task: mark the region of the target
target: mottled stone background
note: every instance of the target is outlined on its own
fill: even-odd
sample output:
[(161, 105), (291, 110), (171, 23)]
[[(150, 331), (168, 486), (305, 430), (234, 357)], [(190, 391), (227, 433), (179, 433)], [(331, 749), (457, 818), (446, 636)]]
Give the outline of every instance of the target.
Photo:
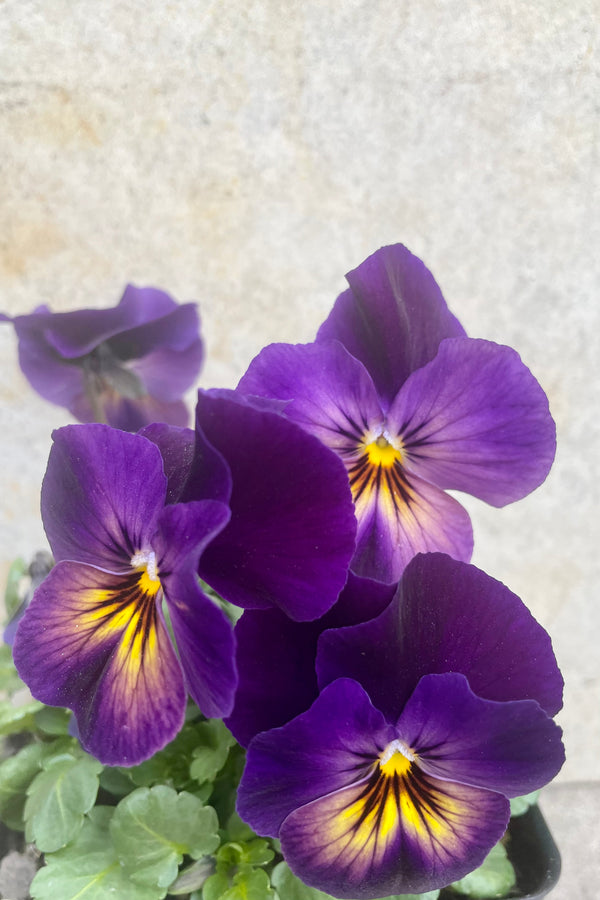
[[(567, 680), (565, 711), (561, 714), (570, 758), (559, 779), (573, 781), (600, 778), (598, 444), (599, 271), (598, 160), (598, 0), (466, 2), (459, 0), (334, 0), (131, 3), (54, 0), (0, 1), (0, 309), (15, 315), (46, 301), (56, 310), (115, 304), (126, 282), (161, 286), (179, 299), (199, 301), (208, 353), (200, 384), (232, 386), (263, 343), (310, 340), (344, 284), (343, 274), (382, 244), (401, 241), (427, 262), (468, 332), (515, 346), (547, 390), (558, 427), (559, 451), (551, 477), (533, 496), (501, 512), (470, 501), (476, 532), (476, 562), (520, 594), (551, 633)], [(37, 498), (53, 428), (69, 418), (34, 395), (19, 372), (12, 329), (0, 330), (1, 558), (5, 561), (43, 545)]]

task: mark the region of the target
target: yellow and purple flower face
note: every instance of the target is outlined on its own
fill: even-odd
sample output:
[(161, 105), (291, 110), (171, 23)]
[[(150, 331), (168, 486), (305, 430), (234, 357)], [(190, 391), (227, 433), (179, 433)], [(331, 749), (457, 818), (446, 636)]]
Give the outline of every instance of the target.
[(310, 708), (280, 727), (258, 733), (249, 744), (246, 767), (238, 793), (238, 812), (258, 833), (278, 837), (289, 866), (307, 884), (340, 898), (371, 898), (433, 890), (451, 883), (478, 866), (502, 835), (509, 819), (509, 798), (540, 788), (555, 775), (564, 761), (561, 732), (550, 717), (562, 706), (562, 681), (548, 637), (515, 595), (479, 570), (441, 554), (423, 554), (409, 563), (393, 600), (379, 616), (367, 622), (323, 631), (318, 641), (316, 671), (320, 693)]
[[(195, 573), (203, 547), (226, 525), (231, 513), (225, 503), (212, 500), (164, 506), (167, 483), (159, 449), (147, 439), (101, 425), (66, 426), (55, 433), (42, 492), (42, 512), (46, 530), (57, 564), (36, 592), (17, 629), (14, 646), (15, 664), (34, 695), (47, 704), (70, 707), (75, 713), (82, 744), (106, 764), (133, 765), (150, 755), (174, 737), (183, 722), (187, 688), (207, 715), (220, 715), (230, 707), (236, 682), (233, 638), (228, 621), (201, 590)], [(164, 620), (163, 599), (167, 606), (178, 647), (193, 645), (195, 651), (178, 659)]]
[[(173, 738), (183, 723), (187, 692), (209, 718), (229, 715), (237, 682), (232, 629), (227, 617), (201, 590), (198, 571), (230, 601), (267, 607), (277, 605), (298, 620), (319, 617), (334, 603), (344, 583), (353, 549), (356, 525), (343, 465), (317, 440), (275, 412), (261, 410), (230, 396), (200, 397), (197, 432), (154, 424), (135, 436), (103, 425), (70, 426), (56, 431), (42, 490), (42, 519), (57, 564), (37, 590), (18, 627), (13, 648), (16, 666), (35, 697), (51, 705), (67, 706), (75, 712), (80, 737), (86, 749), (108, 765), (133, 765), (147, 758)], [(316, 477), (319, 489), (315, 498), (306, 496), (305, 484)], [(167, 609), (177, 653), (166, 626), (163, 605)], [(212, 444), (199, 428), (211, 433)]]
[(273, 398), (285, 403), (285, 414), (315, 435), (340, 456), (346, 468), (358, 518), (357, 547), (352, 566), (355, 573), (387, 582), (395, 582), (415, 553), (440, 550), (467, 562), (472, 553), (472, 529), (466, 510), (444, 491), (453, 489), (470, 493), (498, 507), (523, 497), (544, 481), (555, 453), (555, 430), (544, 392), (514, 350), (486, 341), (467, 338), (457, 320), (450, 314), (437, 285), (424, 265), (400, 245), (382, 248), (347, 276), (351, 288), (341, 295), (312, 345), (269, 345), (255, 358), (238, 386), (244, 394)]
[(117, 306), (109, 309), (86, 309), (63, 313), (53, 313), (44, 305), (29, 315), (18, 316), (12, 319), (19, 341), (19, 357), (22, 370), (35, 390), (44, 398), (68, 409), (80, 422), (101, 422), (133, 432), (150, 423), (160, 421), (179, 426), (187, 424), (189, 415), (181, 396), (194, 384), (202, 365), (203, 349), (196, 306), (192, 303), (179, 305), (167, 294), (154, 288), (138, 288), (129, 284)]

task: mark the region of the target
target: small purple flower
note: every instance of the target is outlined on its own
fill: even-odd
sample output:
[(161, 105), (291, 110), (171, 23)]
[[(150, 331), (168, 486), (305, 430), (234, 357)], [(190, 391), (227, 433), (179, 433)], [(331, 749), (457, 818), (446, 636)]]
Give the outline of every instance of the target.
[[(297, 620), (316, 618), (331, 608), (344, 584), (354, 547), (356, 524), (344, 467), (334, 454), (296, 424), (270, 409), (260, 409), (229, 392), (199, 394), (196, 431), (154, 423), (135, 436), (101, 425), (70, 426), (56, 431), (42, 490), (42, 519), (57, 564), (36, 592), (18, 627), (14, 647), (15, 664), (34, 696), (48, 704), (72, 708), (84, 747), (106, 764), (132, 765), (150, 756), (175, 736), (183, 721), (186, 693), (190, 694), (205, 715), (219, 717), (231, 714), (237, 680), (233, 631), (226, 616), (201, 589), (198, 574), (227, 599), (244, 606), (278, 607)], [(177, 647), (175, 654), (163, 614), (163, 600)]]
[(536, 790), (556, 775), (564, 759), (560, 728), (550, 719), (562, 705), (562, 681), (548, 637), (517, 597), (485, 573), (442, 554), (418, 555), (406, 568), (394, 600), (378, 617), (360, 624), (324, 631), (318, 641), (316, 671), (321, 692), (309, 710), (280, 727), (257, 734), (249, 744), (246, 767), (238, 793), (238, 813), (260, 834), (278, 836), (288, 865), (307, 884), (340, 898), (369, 898), (428, 891), (447, 885), (477, 867), (505, 831), (510, 812), (508, 798)]
[(162, 421), (175, 425), (186, 425), (189, 415), (181, 396), (194, 384), (200, 370), (203, 354), (197, 310), (194, 303), (179, 305), (165, 293), (154, 288), (138, 288), (129, 284), (117, 306), (110, 309), (87, 309), (55, 314), (43, 305), (29, 315), (16, 316), (12, 319), (19, 341), (19, 356), (21, 368), (34, 389), (46, 400), (67, 408), (80, 422), (105, 422), (121, 429), (134, 432), (150, 422)]
[(343, 459), (352, 490), (358, 522), (357, 547), (352, 567), (357, 574), (389, 582), (396, 581), (411, 558), (418, 552), (440, 550), (467, 562), (472, 553), (472, 529), (466, 510), (444, 491), (451, 489), (467, 492), (498, 507), (525, 496), (546, 478), (555, 453), (555, 430), (544, 392), (514, 350), (488, 341), (469, 339), (450, 311), (428, 269), (402, 245), (383, 247), (347, 276), (351, 288), (340, 295), (312, 345), (270, 344), (254, 359), (239, 385), (240, 392), (286, 402), (285, 414), (319, 438)]

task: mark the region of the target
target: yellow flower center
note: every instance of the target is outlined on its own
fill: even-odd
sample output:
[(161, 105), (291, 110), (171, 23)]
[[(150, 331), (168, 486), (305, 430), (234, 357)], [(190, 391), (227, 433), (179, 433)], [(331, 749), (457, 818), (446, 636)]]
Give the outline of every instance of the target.
[(131, 559), (131, 565), (136, 569), (141, 569), (138, 585), (141, 591), (146, 595), (152, 597), (157, 594), (161, 587), (157, 569), (155, 553), (152, 551), (142, 551), (135, 554)]
[(396, 462), (402, 463), (402, 452), (397, 448), (381, 433), (375, 440), (368, 444), (365, 448), (369, 463), (373, 466), (380, 466), (384, 468), (392, 468)]

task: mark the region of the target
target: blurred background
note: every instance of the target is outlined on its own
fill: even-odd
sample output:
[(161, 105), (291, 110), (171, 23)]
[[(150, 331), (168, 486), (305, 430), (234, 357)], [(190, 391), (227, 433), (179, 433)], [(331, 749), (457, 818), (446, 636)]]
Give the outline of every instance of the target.
[[(402, 242), (426, 262), (469, 334), (514, 346), (547, 391), (558, 429), (559, 449), (554, 469), (542, 488), (520, 503), (499, 511), (467, 498), (477, 540), (474, 561), (519, 594), (550, 632), (566, 681), (565, 708), (558, 719), (565, 730), (568, 760), (547, 801), (557, 832), (566, 828), (560, 805), (588, 811), (590, 824), (600, 819), (600, 799), (588, 783), (600, 780), (599, 437), (600, 278), (598, 0), (465, 2), (457, 0), (334, 0), (132, 3), (53, 0), (4, 0), (0, 7), (0, 310), (11, 315), (32, 311), (41, 302), (56, 310), (115, 305), (127, 282), (162, 287), (179, 301), (198, 300), (207, 351), (201, 386), (234, 386), (253, 356), (269, 341), (310, 341), (345, 283), (343, 275), (384, 243)], [(0, 324), (0, 560), (4, 563), (45, 546), (37, 505), (52, 429), (70, 421), (67, 413), (36, 396), (19, 371), (12, 327)], [(587, 868), (594, 856), (586, 832)]]

